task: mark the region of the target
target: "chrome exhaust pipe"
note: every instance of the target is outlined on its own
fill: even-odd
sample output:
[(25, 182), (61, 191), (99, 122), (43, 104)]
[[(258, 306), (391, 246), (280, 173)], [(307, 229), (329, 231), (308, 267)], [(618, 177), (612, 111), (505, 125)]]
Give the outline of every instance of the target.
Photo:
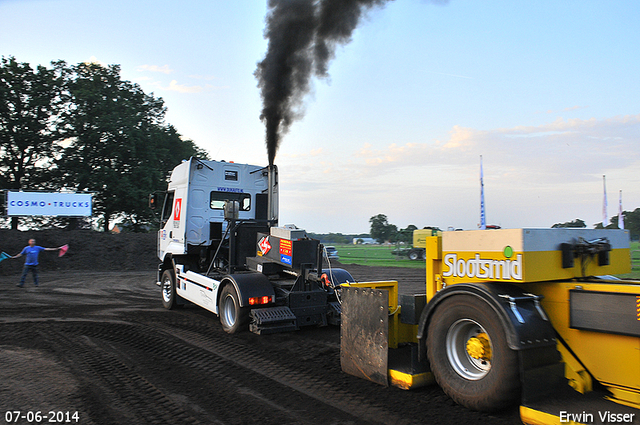
[(268, 166), (268, 195), (267, 210), (268, 208), (267, 216), (268, 222), (271, 227), (278, 227), (278, 222), (277, 203), (275, 199), (275, 193), (278, 182), (277, 179), (277, 168), (273, 163)]

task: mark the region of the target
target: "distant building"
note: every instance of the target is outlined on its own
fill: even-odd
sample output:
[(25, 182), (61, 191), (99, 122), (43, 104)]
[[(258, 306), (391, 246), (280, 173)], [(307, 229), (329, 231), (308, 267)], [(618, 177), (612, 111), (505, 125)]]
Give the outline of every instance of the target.
[(377, 244), (377, 242), (375, 239), (371, 238), (353, 238), (353, 244)]

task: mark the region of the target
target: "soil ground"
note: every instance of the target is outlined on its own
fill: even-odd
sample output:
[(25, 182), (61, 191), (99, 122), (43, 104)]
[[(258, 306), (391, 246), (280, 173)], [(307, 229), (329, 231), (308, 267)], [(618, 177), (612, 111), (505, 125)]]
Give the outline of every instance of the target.
[[(48, 262), (42, 265), (39, 288), (34, 287), (30, 275), (24, 288), (16, 288), (23, 259), (2, 261), (0, 272), (0, 424), (8, 420), (7, 412), (42, 412), (43, 420), (29, 422), (26, 416), (15, 423), (52, 423), (69, 413), (72, 423), (89, 424), (399, 424), (519, 424), (517, 407), (492, 415), (470, 411), (457, 405), (436, 386), (409, 391), (384, 387), (343, 373), (340, 368), (340, 330), (336, 327), (310, 328), (291, 333), (259, 336), (248, 332), (232, 335), (224, 333), (216, 316), (196, 306), (169, 311), (162, 307), (155, 274), (155, 238), (147, 236), (86, 234), (83, 238), (76, 233), (33, 234), (0, 231), (0, 249), (15, 255), (33, 236), (44, 246), (72, 245), (69, 253), (60, 259), (56, 253), (42, 253)], [(398, 279), (402, 293), (424, 292), (423, 270), (341, 265), (360, 281)]]

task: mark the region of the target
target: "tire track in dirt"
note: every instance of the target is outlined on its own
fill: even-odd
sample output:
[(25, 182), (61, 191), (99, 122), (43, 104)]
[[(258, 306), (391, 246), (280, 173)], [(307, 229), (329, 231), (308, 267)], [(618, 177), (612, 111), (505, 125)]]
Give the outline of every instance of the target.
[[(10, 343), (13, 348), (35, 344), (41, 354), (51, 354), (59, 360), (55, 367), (64, 369), (68, 375), (74, 376), (71, 380), (76, 388), (73, 394), (58, 393), (57, 397), (50, 396), (50, 400), (58, 399), (56, 408), (50, 410), (69, 410), (66, 399), (71, 398), (75, 403), (76, 411), (80, 410), (80, 424), (112, 424), (116, 423), (147, 424), (200, 424), (157, 388), (120, 359), (115, 353), (99, 341), (77, 332), (68, 332), (66, 324), (62, 325), (49, 322), (23, 322), (4, 325), (3, 334), (5, 342)], [(34, 381), (25, 383), (25, 391), (36, 393), (48, 390), (47, 385), (62, 390), (61, 382)], [(96, 326), (108, 327), (110, 324), (96, 323)], [(35, 406), (34, 409), (41, 410), (43, 406)], [(38, 372), (42, 378), (43, 371)]]
[(226, 360), (231, 361), (253, 372), (283, 385), (351, 415), (354, 415), (371, 423), (383, 423), (406, 424), (412, 423), (405, 418), (399, 417), (387, 411), (383, 407), (375, 405), (363, 397), (343, 391), (336, 390), (334, 385), (323, 377), (315, 376), (299, 370), (288, 368), (265, 359), (261, 353), (250, 347), (232, 340), (206, 336), (180, 328), (180, 333), (175, 333), (176, 328), (169, 325), (159, 327), (173, 334), (187, 343), (204, 349), (217, 355)]
[[(256, 401), (278, 410), (289, 418), (280, 418), (277, 423), (317, 423), (317, 412), (325, 412), (335, 420), (353, 423), (388, 423), (407, 424), (412, 422), (387, 412), (384, 408), (372, 405), (366, 398), (334, 389), (331, 383), (320, 377), (313, 376), (298, 370), (286, 368), (262, 358), (261, 353), (236, 341), (226, 334), (206, 336), (169, 325), (160, 324), (144, 325), (113, 324), (106, 326), (84, 322), (79, 324), (64, 326), (63, 333), (84, 335), (94, 340), (106, 341), (136, 349), (148, 355), (165, 358), (206, 375), (208, 379), (234, 389), (239, 393), (240, 398), (251, 399), (246, 405), (255, 405)], [(306, 413), (299, 411), (301, 406), (305, 406)], [(295, 404), (290, 404), (289, 400), (297, 400)], [(308, 398), (302, 403), (300, 397)]]

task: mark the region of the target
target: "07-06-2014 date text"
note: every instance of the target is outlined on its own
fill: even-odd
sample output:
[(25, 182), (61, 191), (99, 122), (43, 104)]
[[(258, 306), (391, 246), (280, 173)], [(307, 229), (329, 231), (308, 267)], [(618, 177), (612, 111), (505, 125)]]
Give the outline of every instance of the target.
[(4, 417), (7, 424), (18, 423), (78, 423), (80, 418), (78, 412), (64, 411), (50, 411), (46, 412), (40, 411), (27, 411), (11, 410), (5, 412)]

